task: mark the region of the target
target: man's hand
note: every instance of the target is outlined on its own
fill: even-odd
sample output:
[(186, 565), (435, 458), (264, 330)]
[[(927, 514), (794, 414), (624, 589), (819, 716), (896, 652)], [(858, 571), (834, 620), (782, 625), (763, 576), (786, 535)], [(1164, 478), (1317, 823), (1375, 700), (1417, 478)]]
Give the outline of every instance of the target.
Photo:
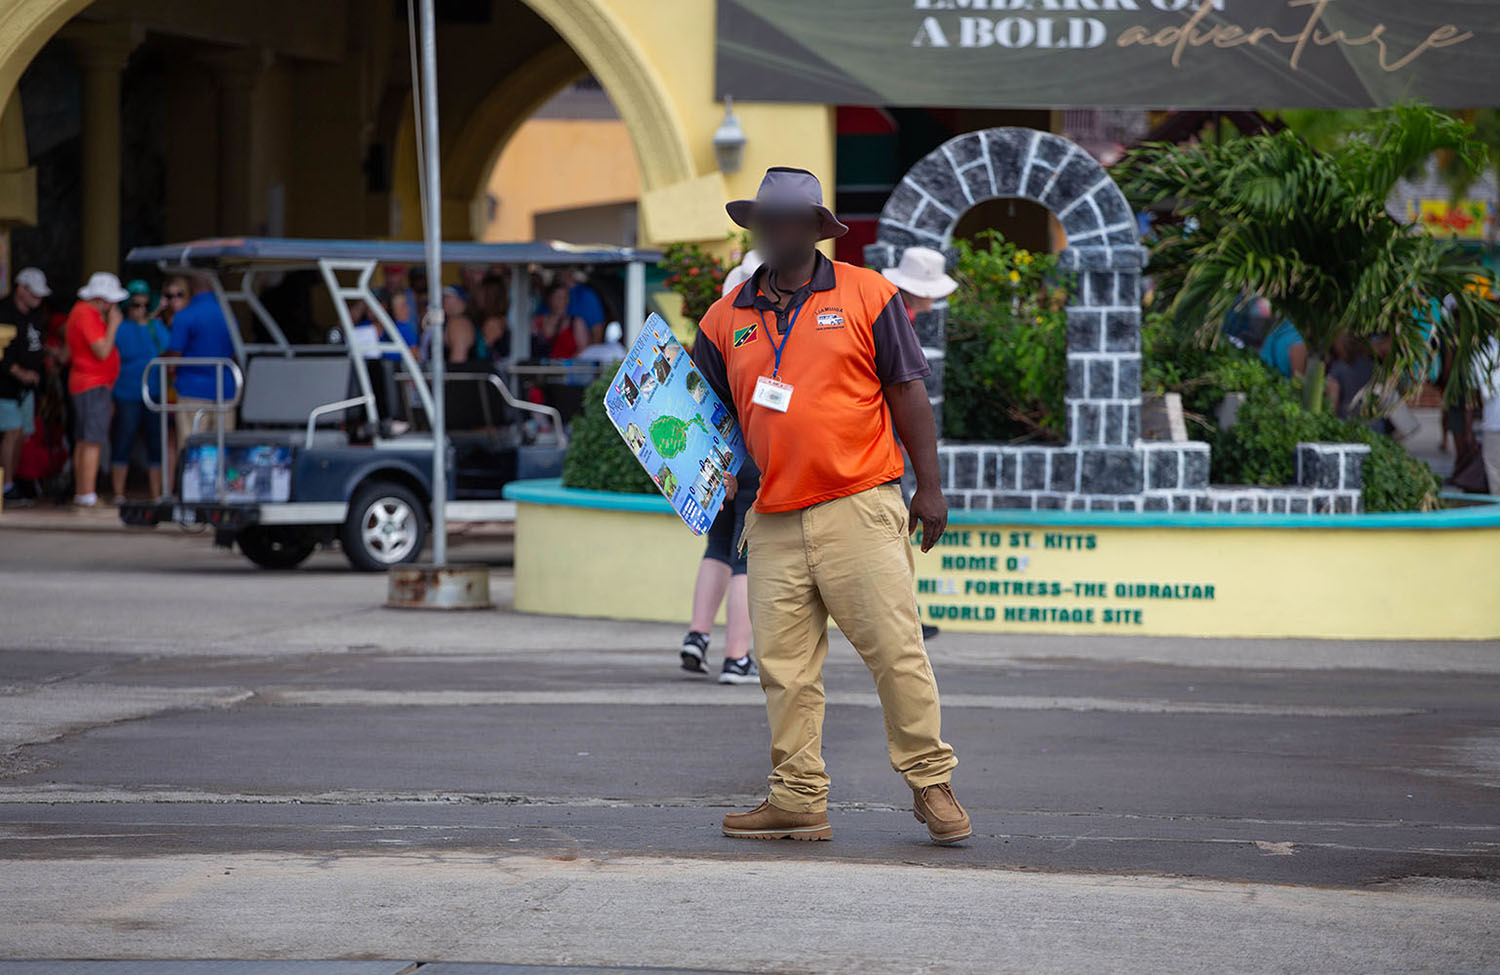
[(920, 521), (923, 534), (921, 550), (925, 553), (934, 547), (944, 534), (948, 517), (948, 508), (946, 500), (940, 491), (933, 488), (918, 487), (910, 502), (908, 534), (914, 533)]
[(917, 487), (910, 504), (908, 533), (913, 533), (920, 521), (923, 531), (922, 551), (927, 552), (939, 541), (945, 530), (948, 516), (947, 503), (940, 488), (934, 417), (923, 379), (916, 379), (908, 382), (886, 386), (884, 393), (897, 433), (908, 454), (912, 471), (916, 477)]
[(729, 501), (734, 499), (738, 490), (738, 482), (737, 477), (733, 474), (726, 472), (724, 481), (725, 489), (725, 501)]

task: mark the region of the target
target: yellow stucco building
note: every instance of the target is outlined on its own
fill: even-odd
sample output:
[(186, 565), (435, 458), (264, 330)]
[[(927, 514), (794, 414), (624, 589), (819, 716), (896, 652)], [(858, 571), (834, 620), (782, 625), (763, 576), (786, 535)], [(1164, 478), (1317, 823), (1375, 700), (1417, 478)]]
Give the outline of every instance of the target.
[[(43, 108), (27, 105), (23, 76), (40, 58), (75, 72), (78, 140), (78, 273), (117, 266), (131, 222), (121, 205), (160, 195), (150, 229), (161, 240), (253, 232), (303, 236), (417, 236), (420, 227), (407, 26), (402, 4), (372, 0), (3, 0), (0, 17), (0, 225), (9, 228), (37, 223), (39, 174), (27, 152), (28, 120)], [(535, 109), (569, 83), (592, 74), (625, 123), (632, 160), (618, 143), (599, 141), (594, 167), (636, 173), (641, 241), (720, 240), (731, 228), (721, 205), (730, 196), (751, 194), (766, 165), (787, 164), (809, 167), (831, 185), (835, 139), (833, 109), (823, 105), (746, 104), (737, 107), (748, 141), (741, 170), (726, 175), (718, 168), (712, 140), (725, 109), (713, 96), (715, 4), (710, 0), (453, 0), (438, 3), (441, 149), (445, 236), (480, 237), (488, 222), (487, 181), (508, 141)], [(159, 144), (161, 173), (140, 179), (131, 139), (145, 129)]]

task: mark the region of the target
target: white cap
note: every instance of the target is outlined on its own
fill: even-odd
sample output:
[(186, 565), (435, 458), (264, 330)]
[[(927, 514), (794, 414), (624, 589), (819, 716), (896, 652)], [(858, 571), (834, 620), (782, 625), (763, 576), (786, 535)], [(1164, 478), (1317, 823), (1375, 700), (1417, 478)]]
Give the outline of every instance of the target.
[(19, 271), (15, 278), (15, 284), (26, 287), (28, 291), (39, 298), (46, 297), (51, 294), (44, 272), (35, 267), (28, 267)]
[(606, 342), (613, 343), (619, 343), (623, 336), (623, 330), (621, 324), (617, 321), (611, 321), (605, 326), (604, 337)]
[(957, 282), (945, 273), (945, 259), (940, 252), (926, 247), (909, 247), (904, 251), (898, 267), (885, 269), (882, 274), (899, 288), (919, 298), (940, 299), (948, 297), (958, 288)]
[(78, 297), (83, 300), (102, 299), (112, 303), (117, 303), (125, 300), (130, 293), (123, 287), (115, 274), (101, 271), (92, 274), (87, 284), (78, 290)]
[(758, 252), (752, 249), (745, 254), (741, 263), (726, 274), (722, 289), (721, 295), (727, 295), (752, 277), (759, 268), (763, 262)]

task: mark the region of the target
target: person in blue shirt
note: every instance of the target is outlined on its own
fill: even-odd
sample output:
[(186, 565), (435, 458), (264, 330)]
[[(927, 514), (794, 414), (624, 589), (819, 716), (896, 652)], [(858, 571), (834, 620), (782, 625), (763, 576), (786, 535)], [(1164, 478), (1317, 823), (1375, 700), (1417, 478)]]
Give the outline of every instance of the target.
[[(235, 360), (236, 348), (227, 322), (209, 282), (200, 276), (192, 278), (193, 297), (173, 318), (166, 355), (188, 358), (219, 358)], [(216, 389), (216, 373), (222, 373), (223, 395), (226, 401), (235, 395), (235, 384), (231, 373), (226, 369), (209, 365), (186, 365), (175, 368), (175, 387), (179, 410), (176, 414), (179, 443), (183, 444), (195, 429), (196, 408), (205, 408), (197, 429), (207, 431), (215, 429), (214, 404)], [(235, 430), (235, 413), (231, 411), (223, 413), (224, 430)]]
[(1306, 376), (1308, 351), (1304, 339), (1289, 320), (1282, 319), (1263, 340), (1260, 351), (1260, 358), (1283, 376), (1289, 378)]
[[(115, 346), (120, 356), (120, 373), (112, 389), (114, 411), (111, 452), (111, 479), (116, 504), (123, 502), (130, 460), (137, 442), (144, 439), (149, 487), (153, 498), (161, 497), (163, 441), (159, 417), (146, 408), (142, 395), (142, 383), (149, 361), (165, 354), (171, 335), (163, 323), (151, 315), (151, 290), (144, 280), (133, 280), (127, 287), (124, 319), (115, 336)], [(157, 404), (161, 402), (159, 370), (152, 370), (149, 380), (151, 397)]]
[(596, 290), (579, 275), (569, 290), (568, 314), (582, 320), (589, 332), (590, 344), (602, 341), (606, 315), (603, 304)]
[[(421, 316), (413, 308), (409, 292), (399, 291), (391, 293), (388, 309), (394, 324), (407, 346), (415, 351), (419, 344), (419, 334), (415, 323)], [(400, 356), (396, 353), (388, 353), (386, 358), (399, 360)]]

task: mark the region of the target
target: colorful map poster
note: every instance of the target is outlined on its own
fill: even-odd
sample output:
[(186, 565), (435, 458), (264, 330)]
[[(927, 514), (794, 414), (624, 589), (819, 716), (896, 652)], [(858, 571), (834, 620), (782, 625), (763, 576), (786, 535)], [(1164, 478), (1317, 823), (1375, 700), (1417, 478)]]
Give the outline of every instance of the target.
[(652, 313), (615, 377), (604, 403), (610, 419), (636, 457), (691, 530), (700, 535), (706, 531), (723, 504), (726, 474), (737, 474), (746, 456), (742, 434), (732, 415), (708, 385), (662, 317)]

